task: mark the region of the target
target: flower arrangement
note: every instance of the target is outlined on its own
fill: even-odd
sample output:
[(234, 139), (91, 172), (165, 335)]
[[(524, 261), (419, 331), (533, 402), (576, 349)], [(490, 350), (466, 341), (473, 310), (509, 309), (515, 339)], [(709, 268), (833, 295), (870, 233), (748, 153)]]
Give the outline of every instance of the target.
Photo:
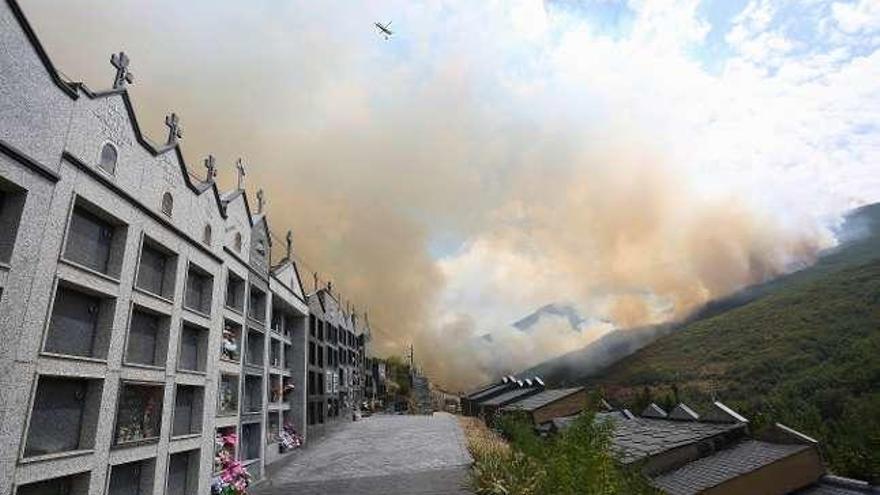
[(285, 423), (282, 431), (279, 436), (280, 444), (280, 448), (282, 452), (285, 452), (302, 446), (303, 442), (302, 436), (297, 433), (292, 424), (288, 423)]
[(235, 458), (234, 453), (238, 439), (235, 433), (226, 434), (216, 434), (215, 439), (216, 447), (215, 464), (219, 469), (219, 474), (212, 480), (211, 495), (247, 495), (247, 489), (252, 478), (240, 462)]
[[(119, 417), (116, 429), (116, 443), (119, 444), (155, 438), (159, 436), (159, 423), (161, 416), (161, 403), (159, 398), (155, 395), (155, 391), (146, 392), (144, 387), (126, 386), (118, 415)], [(152, 394), (145, 397), (144, 393)]]

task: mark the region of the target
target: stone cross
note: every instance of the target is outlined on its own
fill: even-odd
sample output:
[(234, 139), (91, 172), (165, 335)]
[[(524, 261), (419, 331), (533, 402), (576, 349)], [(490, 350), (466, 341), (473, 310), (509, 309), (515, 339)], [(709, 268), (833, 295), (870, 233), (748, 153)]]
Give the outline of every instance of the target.
[(243, 161), (240, 157), (236, 163), (236, 167), (238, 176), (238, 180), (237, 187), (239, 190), (243, 189), (244, 183), (244, 178), (246, 174), (245, 167)]
[(165, 123), (169, 129), (169, 133), (166, 144), (170, 146), (176, 144), (178, 140), (183, 137), (183, 129), (180, 124), (180, 120), (176, 113), (173, 113), (165, 117)]
[(292, 255), (292, 231), (288, 229), (286, 236), (285, 241), (286, 239), (286, 256), (288, 260), (290, 260)]
[(206, 182), (212, 182), (215, 180), (217, 172), (215, 159), (212, 155), (208, 155), (204, 161), (204, 165), (207, 170), (206, 177)]
[(259, 189), (256, 194), (257, 202), (257, 213), (263, 213), (263, 209), (265, 204), (265, 197), (263, 189)]
[(111, 63), (116, 69), (116, 74), (113, 85), (113, 89), (122, 89), (128, 84), (133, 82), (134, 78), (133, 74), (129, 70), (128, 68), (130, 61), (127, 55), (123, 52), (119, 52), (118, 54), (111, 54)]

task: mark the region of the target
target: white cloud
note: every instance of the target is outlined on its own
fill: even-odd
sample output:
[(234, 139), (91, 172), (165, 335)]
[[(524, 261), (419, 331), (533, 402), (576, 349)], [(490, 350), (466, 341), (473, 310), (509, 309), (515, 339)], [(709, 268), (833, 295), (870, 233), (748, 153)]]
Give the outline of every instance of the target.
[(859, 0), (855, 2), (837, 2), (832, 5), (832, 11), (833, 17), (840, 29), (847, 33), (856, 33), (880, 30), (880, 3), (875, 0)]

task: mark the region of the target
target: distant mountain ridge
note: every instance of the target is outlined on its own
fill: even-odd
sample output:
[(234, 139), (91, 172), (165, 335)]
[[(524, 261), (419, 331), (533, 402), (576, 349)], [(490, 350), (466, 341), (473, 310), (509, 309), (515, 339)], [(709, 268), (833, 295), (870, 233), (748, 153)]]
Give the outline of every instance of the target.
[(551, 317), (559, 317), (567, 320), (572, 330), (578, 332), (581, 330), (581, 326), (586, 320), (580, 314), (574, 306), (566, 304), (551, 303), (541, 307), (525, 317), (513, 323), (512, 326), (522, 331), (528, 332), (532, 329), (541, 321)]

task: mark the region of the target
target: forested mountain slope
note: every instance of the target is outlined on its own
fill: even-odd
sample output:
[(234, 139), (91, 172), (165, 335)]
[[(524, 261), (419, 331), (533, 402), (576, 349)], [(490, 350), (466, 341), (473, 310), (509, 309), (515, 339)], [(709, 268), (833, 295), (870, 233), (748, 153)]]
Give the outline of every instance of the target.
[(861, 237), (828, 254), (812, 267), (745, 292), (748, 297), (731, 298), (731, 304), (723, 304), (604, 369), (584, 376), (569, 376), (560, 381), (601, 386), (608, 398), (637, 410), (652, 400), (668, 407), (679, 399), (698, 406), (714, 395), (751, 419), (757, 428), (776, 420), (818, 438), (835, 473), (880, 481), (880, 236), (876, 235), (880, 224), (880, 207), (875, 205), (856, 211), (848, 221), (862, 229)]

